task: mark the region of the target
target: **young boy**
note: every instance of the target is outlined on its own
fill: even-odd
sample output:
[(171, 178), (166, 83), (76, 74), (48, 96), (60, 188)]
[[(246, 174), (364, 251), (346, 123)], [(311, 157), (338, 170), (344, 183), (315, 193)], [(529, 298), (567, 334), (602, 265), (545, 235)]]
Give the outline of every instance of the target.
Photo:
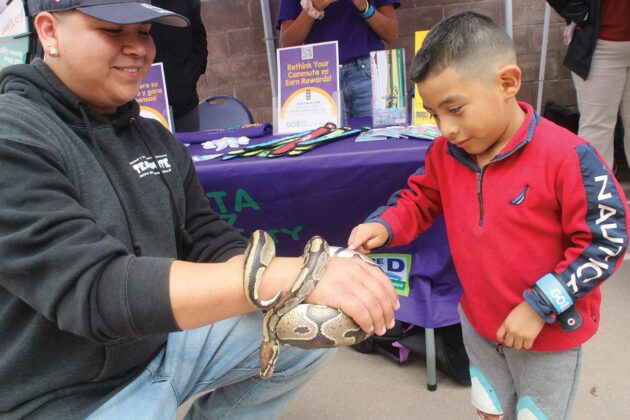
[(600, 285), (621, 264), (628, 242), (628, 209), (624, 193), (597, 151), (585, 140), (535, 114), (531, 106), (515, 100), (522, 81), (512, 41), (502, 29), (485, 16), (468, 12), (445, 19), (431, 30), (412, 65), (411, 75), (428, 111), (434, 116), (443, 136), (436, 139), (426, 156), (424, 166), (408, 180), (408, 188), (394, 195), (388, 206), (381, 208), (353, 230), (348, 241), (350, 247), (365, 253), (382, 246), (406, 245), (430, 226), (435, 217), (443, 212), (453, 259), (464, 290), (460, 310), (464, 341), (471, 362), (472, 402), (482, 419), (514, 418), (561, 419), (569, 417), (576, 389), (581, 345), (595, 333), (599, 325)]

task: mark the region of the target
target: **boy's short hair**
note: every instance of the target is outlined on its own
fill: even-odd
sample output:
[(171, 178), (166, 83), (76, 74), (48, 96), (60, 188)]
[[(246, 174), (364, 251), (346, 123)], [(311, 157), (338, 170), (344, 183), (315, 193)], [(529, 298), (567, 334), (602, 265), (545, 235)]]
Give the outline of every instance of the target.
[(516, 64), (516, 54), (512, 40), (502, 27), (498, 25), (488, 17), (471, 11), (467, 11), (444, 19), (431, 29), (418, 52), (412, 61), (410, 78), (416, 83), (422, 82), (429, 76), (440, 72), (449, 67), (454, 67), (460, 71), (479, 71), (488, 68), (500, 60)]

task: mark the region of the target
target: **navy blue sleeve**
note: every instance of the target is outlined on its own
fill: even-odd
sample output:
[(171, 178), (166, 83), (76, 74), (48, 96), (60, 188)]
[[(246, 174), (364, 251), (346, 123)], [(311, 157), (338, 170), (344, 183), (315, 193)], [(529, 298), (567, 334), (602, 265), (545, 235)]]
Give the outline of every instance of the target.
[(554, 273), (549, 273), (539, 279), (533, 289), (525, 292), (525, 298), (540, 315), (546, 320), (551, 313), (559, 314), (567, 310), (579, 299), (594, 289), (613, 274), (616, 269), (621, 265), (628, 246), (628, 207), (623, 191), (610, 171), (592, 145), (584, 143), (575, 149), (576, 156), (568, 158), (562, 170), (563, 175), (558, 188), (558, 199), (562, 204), (562, 222), (570, 243), (565, 252), (565, 259), (559, 263)]
[(567, 267), (557, 273), (561, 281), (565, 282), (572, 294), (577, 298), (587, 293), (611, 275), (621, 264), (628, 245), (627, 216), (627, 205), (621, 188), (610, 171), (590, 143), (576, 147), (580, 173), (586, 198), (586, 216), (583, 222), (591, 235), (591, 241), (570, 263)]

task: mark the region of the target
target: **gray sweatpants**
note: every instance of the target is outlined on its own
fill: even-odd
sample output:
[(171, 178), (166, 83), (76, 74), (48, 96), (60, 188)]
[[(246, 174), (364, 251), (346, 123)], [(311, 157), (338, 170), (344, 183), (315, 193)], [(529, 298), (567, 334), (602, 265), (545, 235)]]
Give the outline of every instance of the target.
[(470, 360), (471, 386), (471, 402), (479, 411), (490, 414), (503, 414), (503, 419), (534, 420), (548, 419), (553, 420), (570, 419), (579, 376), (581, 353), (581, 347), (559, 352), (539, 352), (524, 350), (517, 350), (502, 346), (479, 335), (469, 322), (460, 307), (459, 311), (465, 347)]

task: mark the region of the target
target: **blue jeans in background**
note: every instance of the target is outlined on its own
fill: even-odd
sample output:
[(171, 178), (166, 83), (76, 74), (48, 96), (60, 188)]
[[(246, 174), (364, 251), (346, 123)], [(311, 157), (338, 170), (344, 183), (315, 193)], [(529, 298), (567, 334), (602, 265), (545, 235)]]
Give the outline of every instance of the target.
[(115, 395), (91, 415), (88, 419), (176, 419), (176, 408), (198, 393), (214, 389), (212, 393), (202, 395), (195, 402), (185, 418), (192, 419), (208, 418), (217, 419), (270, 419), (277, 418), (290, 400), (297, 392), (335, 352), (331, 350), (305, 350), (287, 347), (281, 349), (273, 376), (265, 381), (259, 377), (259, 347), (261, 339), (262, 314), (258, 312), (243, 316), (231, 318), (202, 328), (169, 334), (166, 346), (149, 364), (141, 375)]
[(344, 117), (363, 117), (372, 115), (372, 89), (370, 61), (369, 57), (362, 57), (341, 65), (340, 72), (341, 91), (342, 91), (344, 107)]

